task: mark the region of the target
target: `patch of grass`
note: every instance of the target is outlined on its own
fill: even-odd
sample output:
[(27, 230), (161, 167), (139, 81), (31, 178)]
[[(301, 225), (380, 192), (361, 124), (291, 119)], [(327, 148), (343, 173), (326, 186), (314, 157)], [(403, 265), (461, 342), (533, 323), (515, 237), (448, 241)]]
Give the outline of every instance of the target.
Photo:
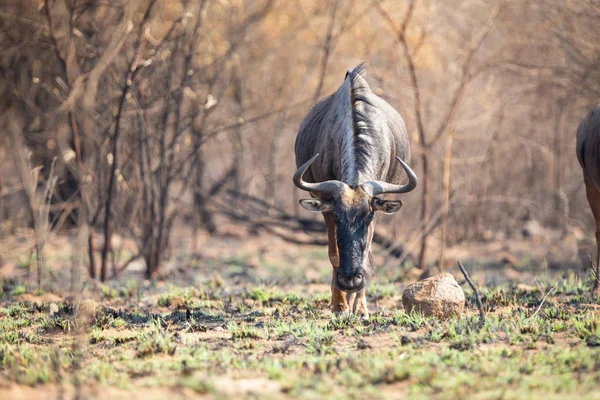
[(120, 297), (131, 298), (139, 298), (141, 295), (141, 289), (138, 281), (131, 279), (129, 279), (123, 287), (119, 288), (118, 293)]
[(250, 326), (243, 322), (237, 323), (234, 321), (230, 321), (227, 325), (227, 329), (231, 335), (231, 339), (235, 341), (235, 340), (248, 339), (260, 339), (261, 337), (259, 330), (252, 326)]
[(18, 336), (18, 332), (13, 330), (12, 331), (4, 332), (0, 333), (0, 343), (15, 344), (17, 343)]
[(61, 368), (68, 363), (67, 353), (58, 349), (51, 349), (49, 348), (40, 350), (37, 346), (22, 343), (17, 345), (0, 345), (0, 357), (2, 368), (0, 368), (0, 373), (5, 367), (7, 371), (11, 371), (14, 379), (17, 383), (27, 385), (34, 385), (45, 384), (55, 382), (59, 379), (57, 372), (57, 368)]
[(340, 330), (344, 330), (350, 328), (356, 328), (362, 325), (362, 317), (352, 314), (347, 316), (339, 316), (333, 315), (331, 319), (326, 326), (326, 329), (331, 331)]
[(297, 339), (306, 337), (325, 330), (327, 328), (327, 324), (312, 318), (304, 319), (306, 318), (286, 318), (282, 319), (272, 319), (265, 322), (265, 330), (270, 338), (282, 339), (288, 336), (292, 336)]
[(589, 346), (595, 347), (600, 346), (600, 318), (596, 315), (583, 315), (581, 316), (575, 316), (572, 321), (573, 330), (577, 336), (578, 336)]
[(175, 352), (177, 347), (173, 341), (174, 334), (166, 331), (161, 325), (161, 321), (152, 321), (146, 330), (139, 334), (138, 338), (137, 357), (142, 358), (148, 357), (157, 354), (164, 354), (173, 355)]
[(334, 354), (333, 344), (335, 343), (335, 335), (330, 332), (320, 332), (316, 334), (311, 336), (307, 340), (306, 345), (307, 353), (318, 354), (316, 355)]
[(409, 328), (411, 331), (415, 331), (421, 328), (425, 324), (427, 320), (422, 314), (414, 312), (408, 313), (401, 311), (395, 311), (392, 315), (392, 323), (397, 326)]
[(190, 320), (186, 322), (186, 331), (189, 332), (205, 332), (209, 329), (206, 325), (192, 317)]
[(101, 285), (100, 288), (101, 294), (103, 299), (107, 300), (111, 300), (117, 298), (118, 294), (117, 290), (114, 289), (107, 285)]
[[(88, 334), (90, 344), (105, 343), (109, 345), (118, 345), (138, 340), (140, 338), (140, 334), (134, 331), (117, 331), (111, 332), (94, 328)], [(145, 337), (142, 339), (146, 339)]]
[(261, 306), (269, 305), (273, 302), (283, 302), (283, 299), (287, 297), (281, 290), (273, 288), (265, 287), (255, 287), (248, 290), (246, 294), (246, 298), (253, 300)]
[(26, 293), (27, 291), (25, 286), (23, 285), (17, 285), (11, 290), (10, 295), (15, 296), (21, 295)]

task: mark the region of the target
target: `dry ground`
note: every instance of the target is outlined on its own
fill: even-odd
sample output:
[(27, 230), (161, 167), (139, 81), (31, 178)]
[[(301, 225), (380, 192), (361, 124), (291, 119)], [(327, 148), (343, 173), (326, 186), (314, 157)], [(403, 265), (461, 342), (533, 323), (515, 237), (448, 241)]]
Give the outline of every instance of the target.
[[(104, 285), (86, 280), (82, 294), (70, 295), (69, 290), (73, 239), (53, 236), (47, 247), (50, 269), (45, 278), (45, 290), (38, 290), (28, 284), (30, 234), (22, 233), (0, 239), (0, 252), (3, 258), (0, 306), (0, 398), (178, 398), (406, 398), (475, 398), (479, 399), (556, 398), (600, 398), (600, 302), (589, 295), (590, 275), (578, 263), (578, 250), (569, 239), (528, 242), (517, 239), (451, 248), (449, 258), (461, 259), (480, 286), (487, 318), (480, 326), (470, 289), (464, 284), (468, 302), (465, 316), (443, 322), (404, 313), (400, 301), (402, 290), (414, 277), (410, 266), (401, 266), (378, 250), (374, 260), (382, 267), (369, 289), (369, 305), (373, 316), (368, 320), (333, 318), (329, 311), (328, 261), (324, 247), (294, 247), (269, 236), (243, 237), (230, 236), (203, 240), (194, 252), (182, 234), (177, 240), (161, 281), (144, 281), (140, 264), (134, 264), (126, 273)], [(129, 249), (125, 242), (116, 259), (127, 259)], [(463, 282), (456, 268), (448, 270)], [(542, 297), (553, 289), (540, 309)]]

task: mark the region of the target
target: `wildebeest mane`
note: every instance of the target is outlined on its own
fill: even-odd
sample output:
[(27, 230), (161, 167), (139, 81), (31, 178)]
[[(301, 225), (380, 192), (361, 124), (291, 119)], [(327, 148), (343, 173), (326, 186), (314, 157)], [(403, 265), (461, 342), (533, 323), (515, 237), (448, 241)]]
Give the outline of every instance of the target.
[(355, 167), (357, 171), (366, 172), (372, 176), (372, 162), (369, 162), (372, 154), (373, 138), (373, 125), (368, 113), (368, 107), (376, 107), (367, 99), (370, 92), (369, 86), (361, 75), (365, 69), (365, 63), (361, 63), (353, 70), (347, 72), (351, 82), (350, 102), (352, 109), (352, 122), (354, 155)]

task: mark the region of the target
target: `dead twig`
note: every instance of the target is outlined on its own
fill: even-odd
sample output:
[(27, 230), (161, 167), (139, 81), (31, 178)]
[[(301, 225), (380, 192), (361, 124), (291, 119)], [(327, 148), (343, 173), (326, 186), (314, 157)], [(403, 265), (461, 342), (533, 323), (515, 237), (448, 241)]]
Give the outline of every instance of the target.
[(477, 306), (479, 311), (479, 325), (482, 326), (485, 320), (485, 314), (481, 300), (481, 298), (478, 290), (472, 281), (470, 277), (466, 271), (460, 259), (458, 262), (458, 266), (463, 275), (471, 288), (474, 292)]
[(138, 259), (142, 256), (142, 251), (138, 253), (133, 255), (121, 266), (117, 269), (115, 269), (115, 272), (114, 277), (118, 277), (130, 264)]
[(541, 309), (545, 301), (550, 294), (556, 289), (557, 285), (555, 284), (554, 286), (550, 288), (543, 298), (541, 302), (538, 307), (534, 313), (529, 319), (532, 320), (537, 316)]

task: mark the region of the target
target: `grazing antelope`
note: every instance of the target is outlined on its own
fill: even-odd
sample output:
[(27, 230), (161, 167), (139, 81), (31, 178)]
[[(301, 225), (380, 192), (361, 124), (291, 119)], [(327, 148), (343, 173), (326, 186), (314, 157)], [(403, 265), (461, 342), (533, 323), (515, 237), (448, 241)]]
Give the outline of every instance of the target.
[[(333, 271), (331, 286), (332, 294), (331, 310), (335, 313), (344, 314), (352, 313), (368, 317), (366, 294), (367, 282), (372, 273), (371, 258), (371, 247), (377, 210), (391, 215), (402, 207), (401, 200), (384, 200), (377, 196), (385, 194), (400, 194), (412, 191), (417, 186), (417, 177), (407, 164), (410, 158), (410, 149), (405, 124), (400, 114), (385, 101), (373, 93), (361, 75), (363, 64), (347, 72), (344, 81), (336, 92), (317, 103), (308, 113), (301, 124), (295, 145), (296, 162), (298, 169), (292, 178), (297, 187), (310, 193), (313, 198), (299, 200), (303, 208), (315, 212), (321, 212), (325, 220), (328, 239), (328, 252)], [(401, 184), (404, 171), (408, 177), (408, 183)]]
[(577, 134), (576, 150), (578, 159), (583, 171), (587, 197), (589, 203), (593, 214), (596, 226), (596, 232), (595, 232), (597, 248), (597, 253), (595, 273), (595, 278), (593, 290), (595, 294), (600, 295), (600, 199), (600, 105), (598, 105), (585, 117), (578, 127)]

